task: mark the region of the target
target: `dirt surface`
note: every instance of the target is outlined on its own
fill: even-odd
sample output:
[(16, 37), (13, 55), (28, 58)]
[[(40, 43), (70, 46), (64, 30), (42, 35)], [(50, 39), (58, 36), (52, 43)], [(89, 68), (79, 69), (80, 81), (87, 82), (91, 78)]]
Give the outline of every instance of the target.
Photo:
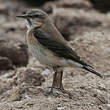
[(40, 6), (33, 4), (39, 8), (40, 8), (47, 12), (60, 32), (61, 32), (65, 39), (71, 44), (73, 48), (78, 54), (83, 59), (94, 67), (94, 69), (101, 73), (103, 76), (103, 78), (99, 78), (93, 74), (81, 69), (73, 68), (65, 68), (64, 71), (63, 81), (64, 87), (67, 90), (73, 95), (70, 99), (67, 95), (55, 90), (59, 95), (59, 97), (47, 96), (43, 94), (42, 89), (47, 89), (47, 87), (51, 86), (53, 77), (53, 71), (47, 71), (43, 72), (45, 69), (37, 60), (33, 58), (27, 50), (27, 46), (25, 40), (26, 33), (26, 29), (25, 22), (21, 19), (16, 19), (16, 14), (23, 12), (27, 9), (32, 7), (33, 5), (30, 5), (22, 0), (19, 1), (15, 0), (0, 0), (0, 110), (110, 110), (110, 30), (109, 32), (110, 26), (110, 15), (108, 9), (108, 13), (102, 13), (95, 10), (93, 4), (87, 0), (58, 0), (43, 2)]

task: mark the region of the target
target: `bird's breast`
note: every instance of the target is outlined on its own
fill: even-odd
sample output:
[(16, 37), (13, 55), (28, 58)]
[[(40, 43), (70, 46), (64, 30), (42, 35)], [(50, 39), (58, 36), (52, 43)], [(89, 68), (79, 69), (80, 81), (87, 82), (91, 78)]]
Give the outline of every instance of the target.
[(36, 44), (37, 42), (36, 43), (37, 40), (34, 36), (33, 32), (30, 30), (28, 30), (27, 33), (27, 37), (26, 37), (28, 45), (29, 44)]

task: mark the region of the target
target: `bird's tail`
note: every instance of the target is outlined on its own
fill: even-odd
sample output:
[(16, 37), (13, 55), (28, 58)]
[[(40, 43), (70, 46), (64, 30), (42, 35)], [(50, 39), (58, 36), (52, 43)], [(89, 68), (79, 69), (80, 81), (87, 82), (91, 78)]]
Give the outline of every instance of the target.
[(100, 73), (96, 72), (92, 66), (88, 65), (83, 65), (83, 67), (82, 68), (92, 73), (97, 75), (98, 76), (102, 78), (102, 75)]
[(72, 60), (68, 60), (69, 62), (70, 63), (77, 66), (78, 67), (82, 68), (98, 76), (102, 78), (102, 75), (94, 70), (94, 68), (83, 61), (81, 60), (76, 62)]

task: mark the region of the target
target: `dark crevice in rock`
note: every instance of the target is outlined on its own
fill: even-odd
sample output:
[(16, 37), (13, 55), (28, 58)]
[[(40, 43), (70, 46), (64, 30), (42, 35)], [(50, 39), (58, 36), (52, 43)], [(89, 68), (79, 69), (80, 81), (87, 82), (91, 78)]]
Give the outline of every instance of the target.
[(93, 5), (93, 7), (101, 12), (105, 13), (110, 11), (110, 0), (89, 0)]

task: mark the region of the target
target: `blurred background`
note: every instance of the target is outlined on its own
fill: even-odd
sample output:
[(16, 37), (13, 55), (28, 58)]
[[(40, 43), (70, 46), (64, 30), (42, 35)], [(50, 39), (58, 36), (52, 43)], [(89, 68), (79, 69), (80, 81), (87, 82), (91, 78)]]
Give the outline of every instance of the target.
[[(61, 110), (110, 110), (110, 1), (108, 0), (0, 0), (0, 110)], [(26, 27), (26, 22), (22, 19), (15, 18), (18, 13), (22, 13), (31, 8), (38, 8), (43, 10), (48, 13), (56, 27), (60, 31), (63, 36), (72, 46), (75, 51), (85, 60), (89, 63), (98, 71), (104, 76), (104, 79), (101, 79), (94, 75), (83, 70), (76, 69), (72, 68), (66, 68), (64, 72), (64, 87), (68, 90), (73, 94), (73, 98), (71, 100), (65, 96), (61, 94), (61, 98), (47, 97), (41, 93), (40, 88), (45, 88), (51, 85), (52, 81), (52, 72), (49, 71), (43, 72), (46, 69), (36, 61), (28, 51), (27, 45), (25, 40), (27, 28)]]

